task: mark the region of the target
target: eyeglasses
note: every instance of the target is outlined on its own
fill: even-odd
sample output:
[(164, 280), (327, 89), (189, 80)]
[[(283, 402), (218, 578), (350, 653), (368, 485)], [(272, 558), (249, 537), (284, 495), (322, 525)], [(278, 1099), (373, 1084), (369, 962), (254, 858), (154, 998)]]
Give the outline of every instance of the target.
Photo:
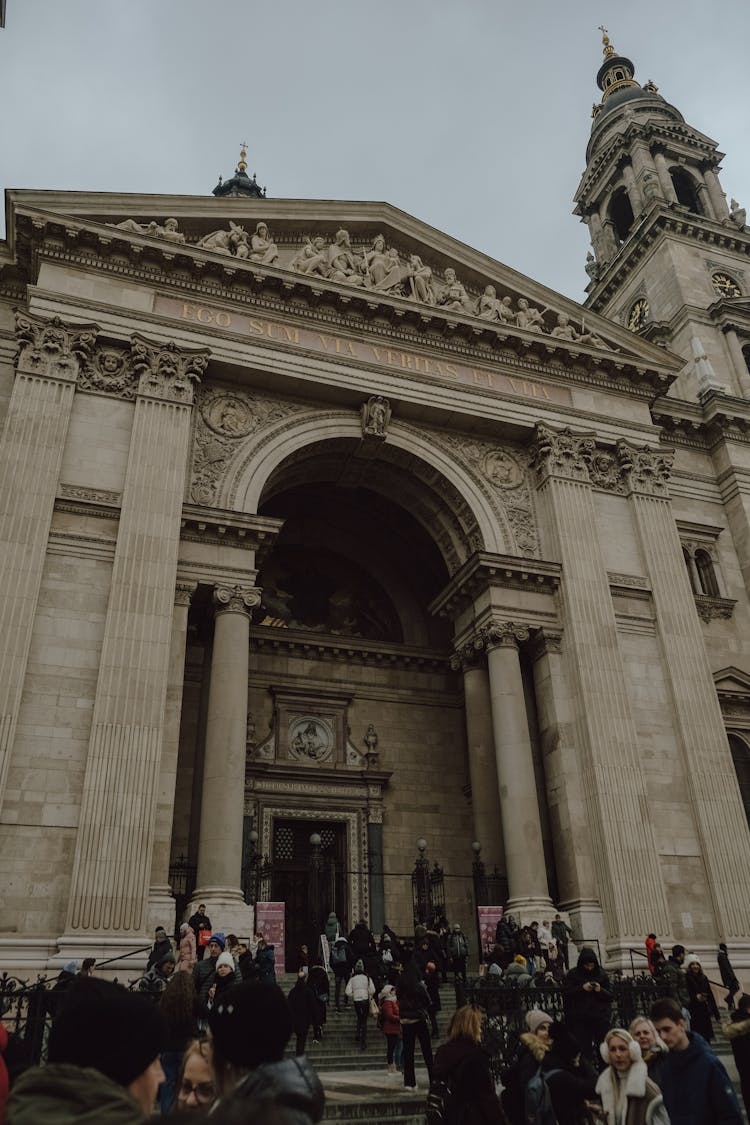
[(187, 1080), (183, 1080), (179, 1088), (178, 1096), (186, 1101), (192, 1093), (198, 1102), (209, 1102), (214, 1098), (215, 1092), (213, 1083), (209, 1082), (194, 1084)]

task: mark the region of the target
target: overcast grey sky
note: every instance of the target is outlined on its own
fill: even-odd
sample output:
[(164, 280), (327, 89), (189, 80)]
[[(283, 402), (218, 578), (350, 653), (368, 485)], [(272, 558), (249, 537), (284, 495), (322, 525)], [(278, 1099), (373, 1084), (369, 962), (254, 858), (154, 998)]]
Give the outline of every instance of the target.
[(583, 166), (602, 43), (596, 26), (604, 22), (618, 51), (634, 60), (638, 80), (654, 79), (662, 95), (727, 152), (722, 180), (725, 191), (750, 208), (748, 0), (632, 0), (460, 0), (128, 0), (7, 0), (6, 28), (0, 32), (0, 186), (205, 195), (235, 168), (241, 140), (249, 141), (249, 169), (274, 197), (385, 200), (576, 299), (583, 297), (586, 231), (571, 214), (571, 203)]

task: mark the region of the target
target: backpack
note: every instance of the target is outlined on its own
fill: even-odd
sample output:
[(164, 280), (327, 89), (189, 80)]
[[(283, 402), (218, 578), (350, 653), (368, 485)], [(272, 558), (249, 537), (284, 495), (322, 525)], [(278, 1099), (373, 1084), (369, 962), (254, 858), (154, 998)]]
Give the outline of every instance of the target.
[(540, 1066), (527, 1083), (524, 1096), (524, 1119), (525, 1125), (557, 1125), (557, 1120), (553, 1108), (547, 1080), (550, 1076), (560, 1072), (556, 1070), (547, 1071), (545, 1076)]
[(342, 944), (335, 944), (331, 952), (331, 964), (346, 964), (348, 960), (347, 953), (347, 948), (345, 944), (341, 943)]

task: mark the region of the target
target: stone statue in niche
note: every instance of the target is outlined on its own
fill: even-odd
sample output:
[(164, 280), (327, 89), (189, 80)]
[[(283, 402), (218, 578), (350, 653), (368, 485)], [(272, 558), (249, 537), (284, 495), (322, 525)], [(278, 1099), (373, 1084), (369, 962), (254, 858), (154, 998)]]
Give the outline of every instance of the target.
[(269, 229), (266, 223), (261, 221), (257, 225), (255, 231), (250, 239), (250, 249), (249, 260), (265, 264), (272, 264), (278, 260), (278, 248), (270, 236)]
[(377, 731), (372, 723), (368, 725), (363, 741), (367, 749), (366, 754), (366, 758), (368, 766), (373, 767), (378, 765), (379, 756), (377, 751), (378, 739)]
[(174, 218), (167, 218), (162, 226), (154, 220), (147, 224), (140, 224), (132, 219), (127, 219), (114, 225), (119, 229), (138, 234), (161, 238), (175, 243), (182, 244), (186, 242), (185, 235), (178, 230), (178, 221)]
[(602, 266), (597, 261), (591, 251), (588, 251), (586, 257), (585, 270), (589, 278), (595, 282), (600, 278)]
[(391, 415), (391, 408), (388, 400), (380, 396), (371, 396), (363, 405), (361, 409), (362, 432), (364, 436), (371, 436), (383, 439), (387, 436), (387, 429)]
[(741, 207), (736, 199), (731, 198), (729, 220), (741, 231), (745, 230), (746, 222), (746, 209)]

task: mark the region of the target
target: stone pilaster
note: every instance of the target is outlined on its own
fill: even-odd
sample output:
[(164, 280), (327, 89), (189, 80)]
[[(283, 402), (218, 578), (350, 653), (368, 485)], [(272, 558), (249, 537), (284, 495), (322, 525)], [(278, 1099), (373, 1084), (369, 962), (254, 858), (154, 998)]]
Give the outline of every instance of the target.
[(589, 476), (589, 465), (595, 449), (594, 435), (554, 431), (540, 424), (536, 429), (531, 459), (538, 478), (538, 503), (545, 555), (563, 564), (560, 595), (566, 639), (569, 643), (571, 686), (575, 709), (579, 764), (595, 862), (598, 896), (604, 911), (608, 938), (628, 944), (651, 931), (669, 933), (670, 921), (663, 883), (656, 863), (644, 864), (637, 856), (656, 855), (653, 833), (644, 813), (648, 804), (638, 756), (636, 730), (630, 707), (608, 578), (597, 536), (597, 522)]
[(717, 173), (712, 168), (705, 168), (703, 171), (703, 178), (714, 215), (717, 221), (721, 222), (729, 217), (729, 208)]
[(94, 347), (97, 329), (94, 325), (65, 325), (58, 317), (50, 320), (26, 313), (16, 312), (16, 335), (19, 347), (16, 360), (16, 374), (0, 445), (0, 553), (3, 559), (3, 580), (0, 586), (0, 688), (0, 802), (1, 806), (14, 739), (32, 632), (63, 453), (78, 373)]
[(677, 203), (677, 197), (670, 174), (665, 154), (661, 149), (656, 149), (653, 154), (654, 162), (657, 174), (665, 199), (670, 203)]
[(717, 933), (727, 940), (747, 940), (750, 933), (746, 904), (750, 897), (750, 836), (727, 740), (725, 728), (703, 640), (703, 635), (683, 560), (680, 542), (669, 500), (668, 484), (672, 458), (671, 453), (647, 447), (639, 448), (620, 441), (617, 452), (651, 588), (659, 638), (664, 654), (664, 664), (675, 705), (676, 724), (684, 756), (685, 772), (716, 917)]
[(508, 911), (523, 922), (550, 912), (552, 905), (548, 891), (539, 806), (519, 655), (519, 642), (528, 639), (529, 628), (512, 622), (494, 622), (483, 630), (478, 639), (487, 651), (488, 671), (496, 766), (509, 894)]
[(190, 435), (193, 386), (207, 365), (207, 353), (184, 353), (173, 344), (161, 345), (135, 336), (131, 349), (132, 368), (139, 379), (86, 767), (66, 930), (60, 949), (83, 948), (90, 935), (97, 934), (96, 946), (130, 944), (145, 932), (157, 800), (165, 726), (165, 707), (170, 674), (170, 641), (173, 633), (175, 581)]
[(185, 657), (189, 609), (192, 596), (197, 586), (195, 582), (178, 582), (175, 588), (174, 603), (160, 773), (159, 777), (149, 893), (147, 932), (151, 933), (157, 925), (163, 925), (169, 933), (174, 913), (174, 899), (169, 882), (169, 867), (180, 729), (181, 710), (185, 670)]
[(506, 870), (503, 843), (488, 671), (484, 651), (470, 643), (457, 652), (452, 661), (452, 667), (463, 670), (465, 712), (474, 837), (481, 845), (486, 868), (490, 873), (496, 866), (502, 873)]
[(242, 839), (245, 783), (250, 610), (260, 604), (261, 591), (253, 586), (217, 586), (214, 592), (215, 622), (206, 730), (197, 879), (197, 885), (191, 904), (205, 903), (214, 924), (243, 936), (251, 935), (252, 907), (245, 903), (241, 888)]

